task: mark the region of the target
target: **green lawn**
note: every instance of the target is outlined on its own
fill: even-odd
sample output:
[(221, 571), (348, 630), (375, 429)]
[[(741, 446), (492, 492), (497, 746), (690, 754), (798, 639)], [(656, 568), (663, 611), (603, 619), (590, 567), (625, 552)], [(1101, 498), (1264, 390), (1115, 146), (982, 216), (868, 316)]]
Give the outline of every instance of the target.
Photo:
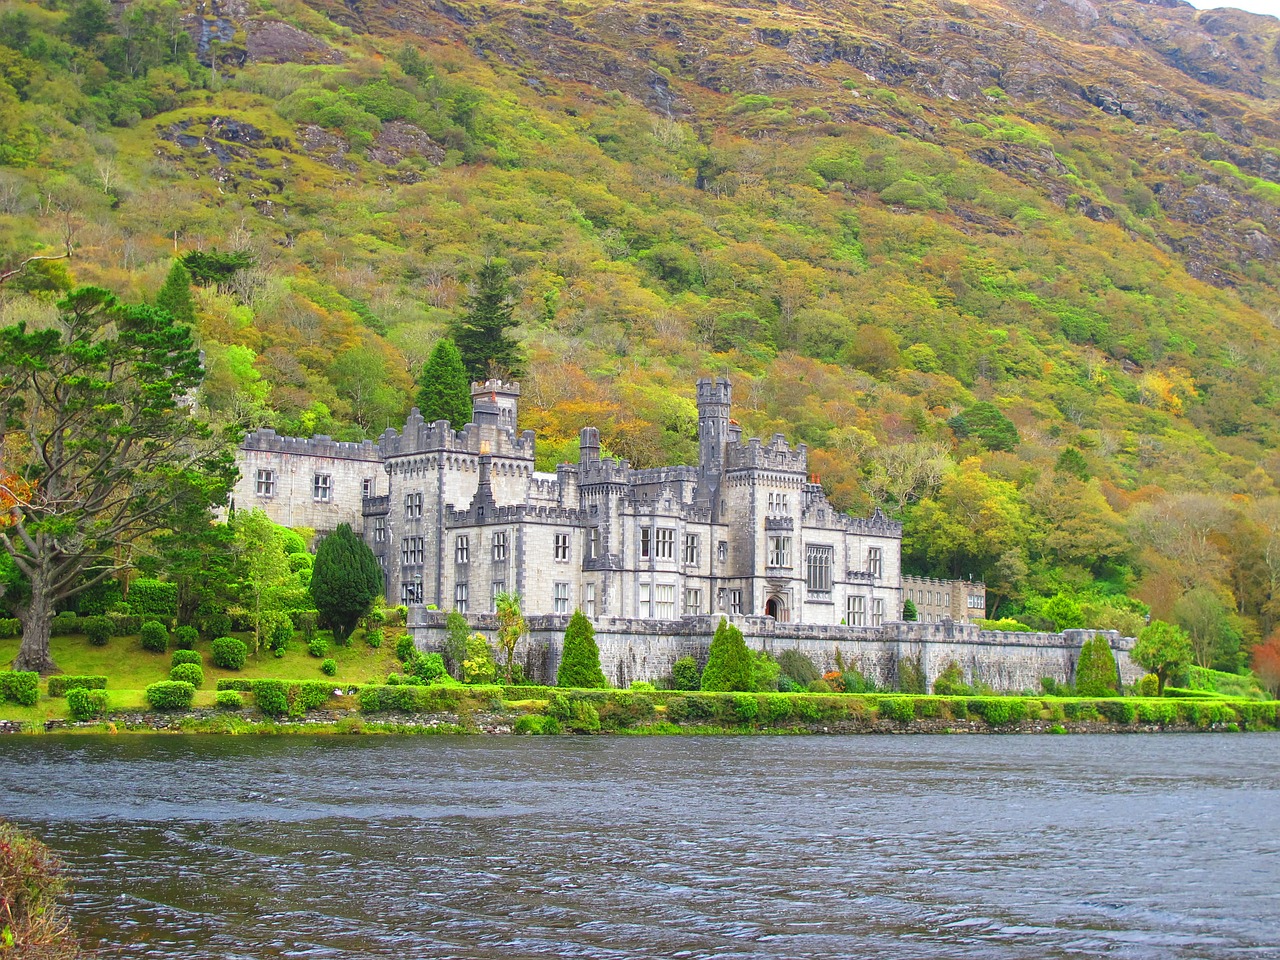
[[(393, 652), (399, 631), (389, 628), (381, 648), (369, 648), (359, 631), (346, 648), (330, 643), (328, 655), (337, 662), (337, 675), (328, 679), (320, 671), (320, 659), (310, 656), (302, 639), (295, 639), (281, 659), (264, 650), (257, 658), (251, 653), (242, 671), (225, 670), (212, 665), (209, 641), (199, 641), (195, 648), (203, 657), (204, 682), (197, 692), (195, 706), (212, 706), (217, 681), (223, 677), (332, 680), (336, 684), (362, 684), (374, 680), (384, 680), (389, 673), (403, 669)], [(114, 638), (104, 647), (91, 646), (83, 635), (58, 636), (51, 639), (51, 654), (63, 673), (71, 675), (106, 675), (111, 710), (147, 709), (143, 691), (151, 683), (168, 679), (172, 651), (161, 654), (142, 650), (137, 636)], [(32, 708), (10, 703), (0, 704), (0, 718), (33, 722), (66, 717), (66, 699), (46, 697), (47, 683), (42, 679), (40, 702)], [(0, 662), (5, 670), (17, 654), (20, 642), (17, 638), (0, 639)], [(239, 635), (252, 648), (252, 635)]]

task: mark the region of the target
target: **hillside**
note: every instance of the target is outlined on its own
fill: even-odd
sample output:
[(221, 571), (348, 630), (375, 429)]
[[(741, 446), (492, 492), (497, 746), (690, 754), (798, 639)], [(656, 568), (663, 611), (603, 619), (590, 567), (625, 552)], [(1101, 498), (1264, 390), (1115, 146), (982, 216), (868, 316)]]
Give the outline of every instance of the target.
[(214, 3), (9, 0), (0, 18), (0, 268), (72, 241), (72, 259), (35, 264), (3, 287), (2, 322), (44, 321), (67, 282), (100, 284), (136, 300), (155, 296), (175, 252), (220, 249), (248, 253), (254, 265), (199, 291), (197, 317), (209, 371), (202, 401), (220, 421), (349, 438), (375, 435), (407, 412), (414, 372), (462, 307), (469, 275), (489, 256), (510, 264), (527, 353), (522, 424), (540, 431), (543, 466), (576, 456), (576, 430), (597, 424), (608, 448), (642, 466), (694, 457), (693, 378), (706, 372), (733, 376), (738, 413), (748, 433), (784, 432), (812, 446), (812, 465), (838, 506), (862, 512), (877, 503), (906, 522), (908, 565), (917, 572), (984, 576), (1005, 612), (1052, 624), (1044, 602), (1058, 593), (1083, 603), (1092, 622), (1132, 630), (1146, 608), (1198, 630), (1206, 664), (1232, 665), (1240, 647), (1269, 634), (1280, 612), (1280, 265), (1279, 20), (1232, 11), (1124, 0), (618, 3), (238, 0)]

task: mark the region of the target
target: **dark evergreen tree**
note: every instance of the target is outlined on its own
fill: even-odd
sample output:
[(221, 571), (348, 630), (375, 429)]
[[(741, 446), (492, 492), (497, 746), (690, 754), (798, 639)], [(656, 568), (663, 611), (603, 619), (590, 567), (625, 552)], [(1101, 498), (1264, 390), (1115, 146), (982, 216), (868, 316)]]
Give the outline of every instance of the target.
[(465, 301), (467, 312), (456, 322), (452, 336), (460, 352), (471, 379), (483, 381), (495, 373), (518, 378), (522, 369), (522, 347), (508, 332), (519, 325), (513, 316), (512, 295), (506, 261), (493, 258), (480, 268), (474, 279), (474, 291)]
[(919, 617), (918, 611), (912, 600), (908, 599), (904, 603), (902, 614), (902, 620), (905, 622), (914, 622), (918, 621)]
[(382, 574), (376, 558), (366, 544), (344, 523), (319, 543), (312, 572), (310, 592), (322, 626), (333, 630), (338, 639), (350, 635), (362, 615), (366, 614), (383, 588)]
[(1073, 447), (1066, 447), (1057, 459), (1055, 466), (1056, 472), (1073, 476), (1081, 480), (1087, 480), (1089, 476), (1089, 470), (1087, 462), (1081, 452)]
[(1102, 634), (1096, 634), (1083, 644), (1075, 672), (1075, 694), (1081, 697), (1109, 697), (1119, 695), (1119, 678), (1117, 664), (1108, 642)]
[(162, 287), (156, 297), (155, 305), (159, 308), (167, 310), (175, 320), (188, 324), (194, 324), (196, 320), (194, 304), (191, 291), (191, 275), (181, 260), (175, 260)]
[(441, 338), (436, 344), (428, 360), (419, 374), (417, 404), (421, 414), (429, 424), (441, 419), (448, 420), (455, 430), (460, 430), (471, 420), (472, 410), (469, 377), (458, 348), (451, 339)]
[(1016, 427), (995, 405), (988, 401), (979, 401), (946, 421), (958, 438), (973, 438), (991, 451), (1012, 451), (1021, 440)]
[(204, 286), (226, 283), (240, 270), (253, 266), (256, 262), (256, 256), (242, 252), (220, 252), (216, 250), (210, 251), (191, 251), (181, 258), (194, 283)]
[(607, 686), (600, 662), (598, 648), (594, 638), (594, 630), (589, 620), (581, 611), (575, 611), (568, 624), (565, 633), (561, 660), (557, 673), (556, 685), (560, 687), (603, 688)]
[(711, 645), (707, 664), (703, 671), (701, 687), (703, 691), (750, 691), (752, 687), (752, 658), (740, 630), (722, 618)]

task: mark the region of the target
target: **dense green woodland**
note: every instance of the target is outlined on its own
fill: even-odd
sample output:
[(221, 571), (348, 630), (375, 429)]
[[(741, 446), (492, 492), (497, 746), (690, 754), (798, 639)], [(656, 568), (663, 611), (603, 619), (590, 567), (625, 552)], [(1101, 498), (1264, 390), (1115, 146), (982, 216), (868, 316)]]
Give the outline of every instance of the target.
[[(908, 24), (939, 30), (973, 62), (1022, 56), (992, 24), (1027, 22), (1015, 4), (824, 5), (823, 14), (774, 3), (440, 5), (444, 11), (254, 0), (219, 16), (175, 0), (9, 0), (0, 9), (0, 265), (0, 326), (50, 324), (62, 293), (76, 283), (105, 287), (129, 303), (155, 302), (194, 324), (207, 366), (199, 403), (216, 426), (363, 439), (402, 422), (434, 346), (486, 293), (474, 281), (486, 269), (503, 279), (521, 345), (504, 366), (523, 369), (522, 425), (539, 431), (541, 467), (576, 456), (576, 431), (596, 424), (608, 449), (640, 466), (692, 461), (697, 447), (693, 379), (711, 373), (733, 377), (737, 415), (749, 435), (785, 434), (810, 446), (811, 467), (838, 506), (862, 514), (877, 505), (905, 522), (905, 566), (918, 574), (985, 577), (999, 615), (1034, 627), (1109, 626), (1134, 634), (1148, 612), (1183, 626), (1202, 665), (1237, 669), (1280, 620), (1280, 274), (1267, 231), (1280, 228), (1280, 151), (1272, 68), (1251, 66), (1230, 83), (1176, 72), (1141, 43), (1124, 55), (1074, 41), (1062, 7), (1038, 19), (1044, 57), (1098, 73), (1133, 109), (1027, 87), (1014, 75), (953, 94), (919, 79)], [(1144, 108), (1145, 69), (1196, 109), (1193, 121)], [(1277, 32), (1274, 20), (1221, 20), (1246, 52)], [(1200, 15), (1114, 4), (1129, 29)], [(874, 52), (878, 74), (855, 65)]]

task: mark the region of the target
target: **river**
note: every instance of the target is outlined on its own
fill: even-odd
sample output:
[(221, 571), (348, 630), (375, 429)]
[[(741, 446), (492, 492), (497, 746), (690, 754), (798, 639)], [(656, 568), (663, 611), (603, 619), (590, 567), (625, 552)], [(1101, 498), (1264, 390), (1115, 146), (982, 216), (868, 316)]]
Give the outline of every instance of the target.
[(1118, 736), (674, 737), (670, 738), (46, 736), (0, 738), (0, 815), (32, 831), (62, 854), (78, 879), (72, 910), (85, 940), (123, 957), (216, 960), (279, 958), (896, 958), (1280, 958), (1280, 734)]

